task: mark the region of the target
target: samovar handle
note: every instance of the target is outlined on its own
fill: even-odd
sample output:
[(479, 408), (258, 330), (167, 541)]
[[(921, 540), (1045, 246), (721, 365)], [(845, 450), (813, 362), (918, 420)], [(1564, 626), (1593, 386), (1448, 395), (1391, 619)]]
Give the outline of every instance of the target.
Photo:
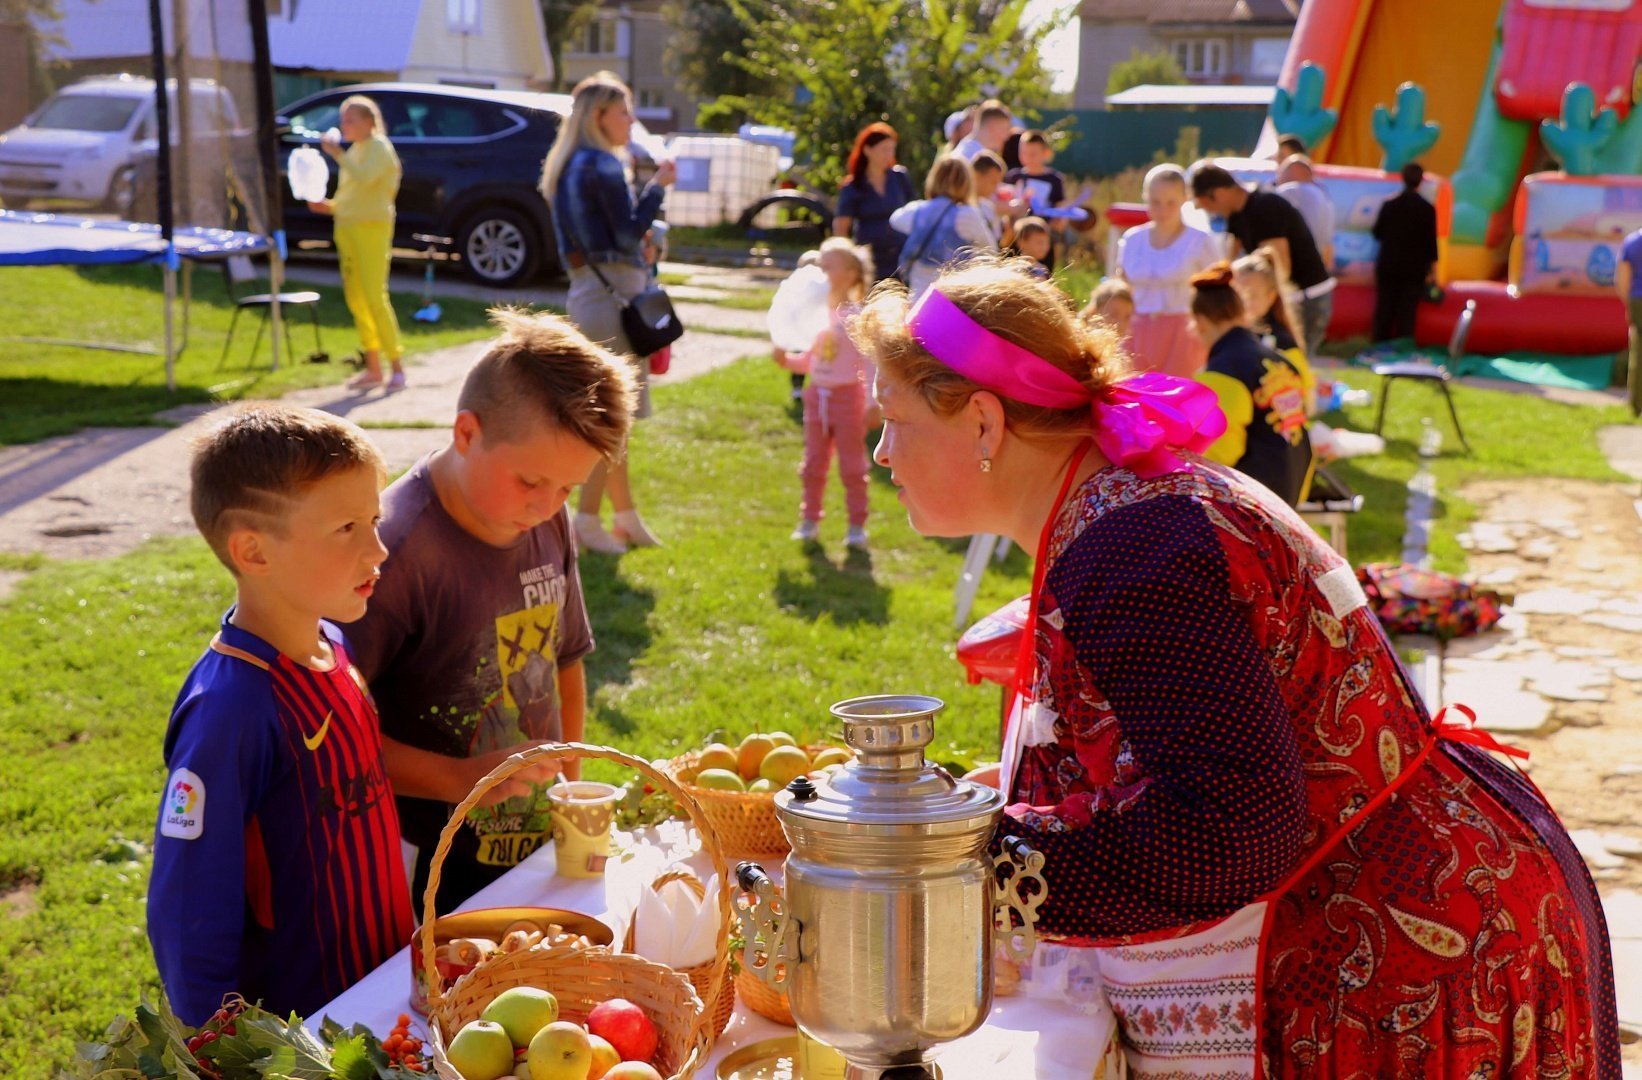
[[(1038, 909), (1047, 897), (1047, 884), (1042, 872), (1046, 857), (1015, 836), (1004, 836), (999, 854), (993, 859), (998, 878), (993, 908), (995, 939), (1015, 962), (1026, 962), (1034, 951), (1037, 939), (1035, 928)], [(1021, 888), (1028, 882), (1036, 884), (1029, 893)], [(1021, 925), (1014, 925), (1017, 917)]]
[(742, 890), (755, 898), (750, 911), (739, 911), (745, 938), (741, 960), (743, 967), (772, 987), (779, 989), (786, 985), (789, 975), (788, 964), (795, 960), (790, 934), (791, 922), (778, 888), (764, 869), (756, 863), (743, 861), (736, 868), (736, 878)]

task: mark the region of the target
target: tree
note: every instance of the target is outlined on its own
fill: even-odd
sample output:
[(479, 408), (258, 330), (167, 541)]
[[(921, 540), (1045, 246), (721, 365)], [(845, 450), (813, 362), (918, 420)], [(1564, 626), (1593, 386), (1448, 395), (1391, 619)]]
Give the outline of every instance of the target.
[(548, 46), (553, 68), (553, 83), (556, 90), (566, 89), (562, 60), (565, 42), (574, 40), (584, 32), (595, 16), (600, 6), (599, 0), (540, 0)]
[(19, 83), (12, 83), (8, 90), (19, 85), (26, 86), (27, 102), (31, 105), (49, 96), (55, 89), (52, 69), (63, 66), (49, 60), (49, 47), (63, 43), (57, 25), (60, 19), (58, 0), (0, 0), (0, 26), (22, 34), (26, 55), (26, 69)]
[(1182, 85), (1188, 81), (1178, 62), (1170, 52), (1163, 50), (1152, 53), (1143, 53), (1134, 48), (1127, 59), (1113, 66), (1109, 73), (1106, 94), (1110, 96), (1140, 85)]
[(797, 135), (795, 157), (809, 161), (811, 182), (825, 189), (842, 175), (845, 156), (859, 127), (876, 120), (889, 121), (900, 133), (898, 156), (919, 182), (937, 152), (943, 120), (953, 110), (994, 95), (1007, 101), (1037, 103), (1049, 83), (1037, 50), (1065, 14), (1027, 29), (1022, 26), (1027, 0), (726, 0), (746, 31), (743, 50), (724, 57), (770, 89), (722, 98), (721, 106), (739, 108), (758, 121), (792, 129)]
[(665, 58), (684, 89), (697, 98), (708, 99), (696, 118), (696, 123), (711, 130), (734, 130), (746, 117), (745, 113), (712, 100), (722, 96), (733, 101), (772, 90), (744, 68), (729, 63), (725, 57), (742, 53), (749, 31), (726, 0), (671, 0), (662, 9), (671, 31)]

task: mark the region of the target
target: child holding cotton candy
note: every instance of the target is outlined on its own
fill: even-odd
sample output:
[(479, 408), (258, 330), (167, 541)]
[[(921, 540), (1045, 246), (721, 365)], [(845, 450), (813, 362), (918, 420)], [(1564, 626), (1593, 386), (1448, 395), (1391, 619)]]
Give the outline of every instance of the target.
[(809, 375), (809, 384), (803, 389), (805, 450), (801, 473), (803, 484), (802, 518), (791, 538), (807, 542), (818, 540), (823, 496), (830, 460), (836, 452), (849, 521), (845, 545), (864, 550), (867, 544), (868, 484), (869, 464), (866, 447), (874, 366), (852, 343), (846, 323), (859, 307), (873, 276), (870, 251), (842, 237), (832, 237), (821, 245), (819, 266), (828, 283), (828, 325), (815, 336), (807, 352), (788, 358), (787, 367)]

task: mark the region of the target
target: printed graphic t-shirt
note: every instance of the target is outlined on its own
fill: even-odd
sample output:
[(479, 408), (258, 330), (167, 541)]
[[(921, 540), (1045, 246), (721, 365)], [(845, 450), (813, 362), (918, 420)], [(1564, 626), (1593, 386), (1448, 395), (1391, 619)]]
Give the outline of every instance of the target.
[[(425, 458), (384, 492), (381, 537), (390, 554), (365, 616), (348, 629), (358, 663), (372, 687), (385, 735), (411, 746), (463, 759), (533, 740), (562, 738), (557, 671), (593, 650), (567, 512), (539, 525), (507, 549), (491, 546), (463, 530), (439, 504)], [(456, 838), (445, 864), (458, 873), (488, 867), (498, 874), (533, 851), (547, 828), (546, 807), (521, 798), (499, 806), (476, 808)], [(428, 799), (398, 798), (402, 834), (427, 857), (454, 807)]]
[(413, 924), (394, 805), (383, 765), (376, 713), (339, 631), (324, 625), (337, 661), (329, 671), (316, 671), (297, 663), (260, 638), (229, 623), (230, 610), (210, 648), (192, 668), (175, 702), (163, 748), (168, 775), (160, 809), (148, 897), (148, 931), (162, 981), (178, 1016), (191, 1025), (203, 1023), (232, 991), (275, 1012), (308, 1014), (350, 987), (408, 942)]

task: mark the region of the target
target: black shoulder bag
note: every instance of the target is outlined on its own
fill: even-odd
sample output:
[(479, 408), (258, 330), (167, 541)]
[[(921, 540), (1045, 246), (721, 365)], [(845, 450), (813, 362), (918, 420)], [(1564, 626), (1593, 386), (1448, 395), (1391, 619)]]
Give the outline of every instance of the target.
[(588, 268), (592, 270), (619, 306), (619, 315), (623, 331), (635, 354), (641, 358), (649, 356), (670, 345), (681, 337), (685, 330), (675, 311), (668, 295), (654, 280), (630, 300), (624, 300), (589, 256), (586, 245), (572, 231), (568, 234), (580, 246)]

